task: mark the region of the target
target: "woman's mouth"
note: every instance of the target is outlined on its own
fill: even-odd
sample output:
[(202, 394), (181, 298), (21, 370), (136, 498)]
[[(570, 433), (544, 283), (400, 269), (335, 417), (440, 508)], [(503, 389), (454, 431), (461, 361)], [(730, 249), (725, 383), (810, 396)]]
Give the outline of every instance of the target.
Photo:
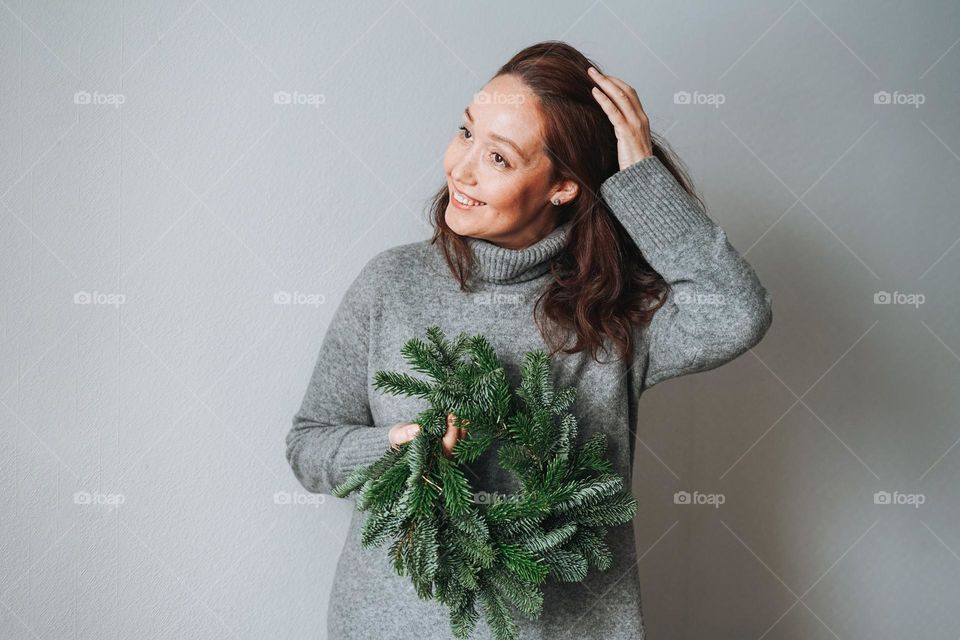
[(475, 200), (463, 194), (455, 189), (453, 189), (451, 201), (456, 207), (463, 209), (470, 209), (486, 205), (486, 203)]

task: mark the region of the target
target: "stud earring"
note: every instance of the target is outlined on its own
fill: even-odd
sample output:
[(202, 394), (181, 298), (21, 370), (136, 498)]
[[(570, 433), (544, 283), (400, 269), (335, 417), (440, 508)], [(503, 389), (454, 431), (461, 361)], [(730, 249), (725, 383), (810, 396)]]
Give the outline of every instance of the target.
[(558, 206), (560, 205), (560, 201), (559, 198), (555, 198), (551, 201), (554, 206)]

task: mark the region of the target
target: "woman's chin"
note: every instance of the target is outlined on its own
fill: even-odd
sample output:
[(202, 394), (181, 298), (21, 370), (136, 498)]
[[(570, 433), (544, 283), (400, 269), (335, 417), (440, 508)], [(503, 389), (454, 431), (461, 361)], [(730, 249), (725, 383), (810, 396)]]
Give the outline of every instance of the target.
[(464, 211), (457, 208), (453, 204), (448, 204), (445, 214), (445, 221), (448, 227), (455, 233), (462, 236), (472, 236), (481, 231), (482, 225), (479, 225), (477, 220), (470, 211)]

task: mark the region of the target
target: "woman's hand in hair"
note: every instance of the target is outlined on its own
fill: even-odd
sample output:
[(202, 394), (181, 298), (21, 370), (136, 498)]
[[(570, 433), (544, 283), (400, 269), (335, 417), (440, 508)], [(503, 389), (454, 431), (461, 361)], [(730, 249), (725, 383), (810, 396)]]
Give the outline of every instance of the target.
[(618, 159), (620, 171), (637, 162), (653, 155), (648, 116), (645, 113), (637, 93), (629, 84), (616, 77), (602, 74), (591, 66), (587, 72), (598, 86), (593, 88), (592, 93), (612, 123), (618, 143)]

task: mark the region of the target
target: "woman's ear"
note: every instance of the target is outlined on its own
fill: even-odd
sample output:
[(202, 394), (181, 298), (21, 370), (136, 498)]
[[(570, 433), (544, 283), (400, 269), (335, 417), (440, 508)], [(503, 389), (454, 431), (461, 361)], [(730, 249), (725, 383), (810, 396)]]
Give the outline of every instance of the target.
[(567, 204), (574, 200), (579, 194), (579, 185), (573, 180), (567, 179), (561, 181), (551, 196), (551, 200), (558, 198), (565, 204)]

